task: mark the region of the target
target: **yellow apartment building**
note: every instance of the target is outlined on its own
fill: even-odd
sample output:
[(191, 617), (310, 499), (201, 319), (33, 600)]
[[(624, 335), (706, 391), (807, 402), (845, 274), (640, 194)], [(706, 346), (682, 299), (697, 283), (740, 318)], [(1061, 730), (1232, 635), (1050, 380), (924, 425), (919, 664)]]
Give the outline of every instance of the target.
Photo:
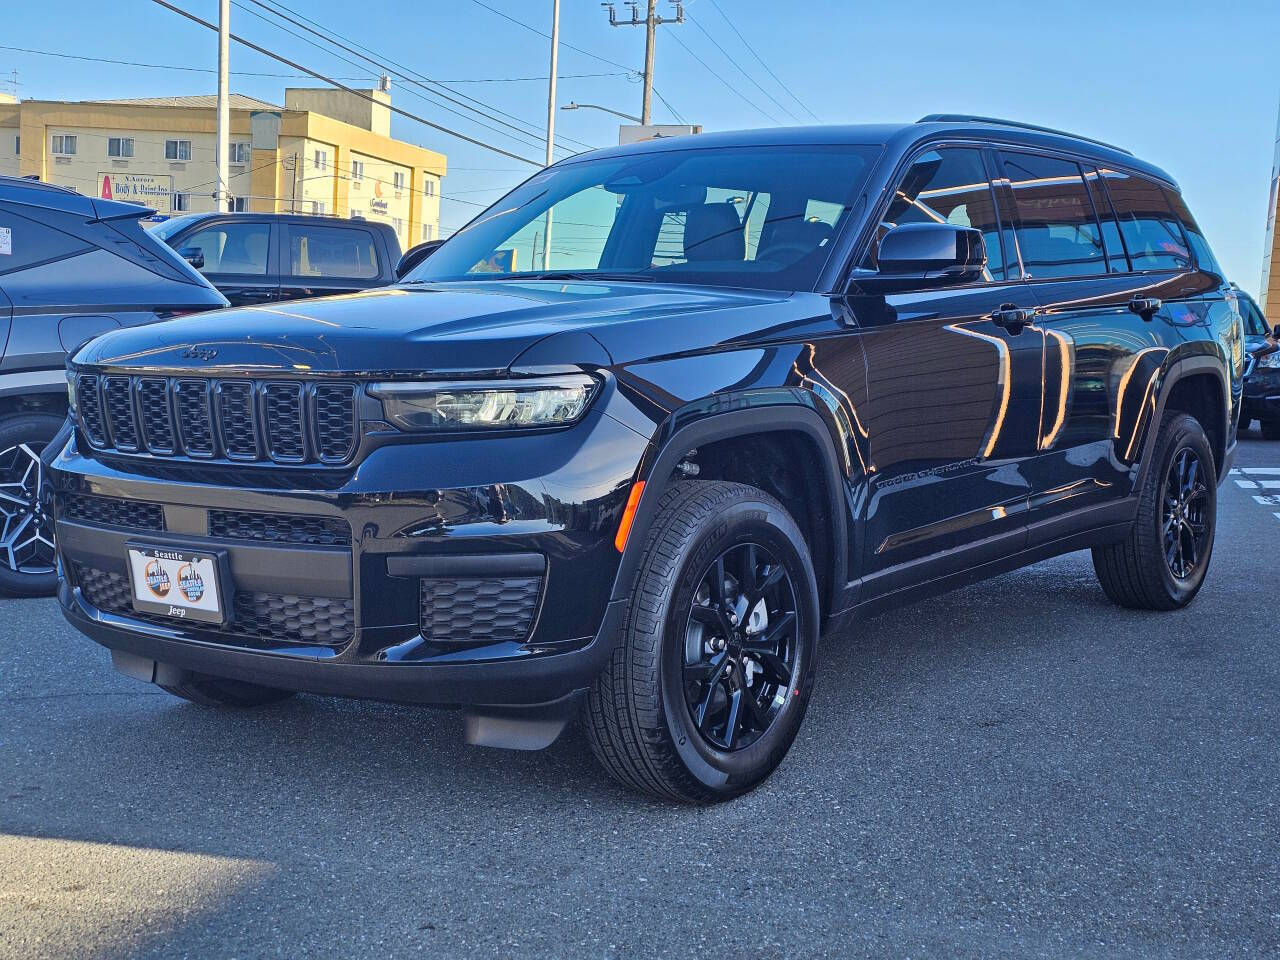
[[(236, 94), (231, 95), (230, 189), (235, 210), (326, 214), (380, 221), (393, 225), (403, 249), (439, 236), (440, 182), (446, 171), (445, 155), (390, 137), (390, 92), (380, 89), (351, 93), (330, 89), (286, 88), (283, 106)], [(80, 102), (24, 100), (0, 94), (0, 175), (33, 176), (92, 196), (139, 201), (166, 215), (215, 210), (216, 97), (209, 95)]]

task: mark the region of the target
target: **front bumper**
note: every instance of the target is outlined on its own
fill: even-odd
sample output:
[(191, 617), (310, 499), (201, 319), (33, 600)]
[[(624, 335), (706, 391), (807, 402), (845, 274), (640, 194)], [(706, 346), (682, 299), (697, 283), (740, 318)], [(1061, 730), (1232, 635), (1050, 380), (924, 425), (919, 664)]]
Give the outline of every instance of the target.
[[(537, 709), (572, 698), (591, 683), (609, 657), (621, 602), (610, 602), (620, 558), (611, 543), (645, 439), (597, 409), (571, 430), (522, 437), (388, 444), (345, 472), (164, 464), (86, 456), (73, 440), (51, 463), (62, 580), (58, 599), (72, 625), (144, 673), (146, 663), (307, 692), (469, 708)], [(231, 622), (218, 628), (133, 611), (126, 564), (128, 543), (225, 551), (234, 593)]]

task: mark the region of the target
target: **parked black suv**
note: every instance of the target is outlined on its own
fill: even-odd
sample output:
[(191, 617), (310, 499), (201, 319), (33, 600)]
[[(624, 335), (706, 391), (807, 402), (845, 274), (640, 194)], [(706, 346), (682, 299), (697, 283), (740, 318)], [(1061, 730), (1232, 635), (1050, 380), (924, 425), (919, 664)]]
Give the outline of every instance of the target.
[(1236, 291), (1244, 325), (1246, 349), (1248, 356), (1243, 388), (1241, 428), (1245, 430), (1254, 419), (1258, 421), (1264, 440), (1280, 440), (1280, 353), (1277, 349), (1277, 329), (1269, 325), (1262, 311), (1251, 297), (1242, 291)]
[(236, 306), (349, 293), (390, 284), (398, 280), (396, 268), (402, 254), (397, 235), (388, 223), (296, 214), (203, 213), (179, 216), (156, 224), (150, 231), (177, 251)]
[(109, 330), (227, 306), (226, 300), (166, 246), (147, 233), (138, 220), (154, 212), (139, 205), (86, 197), (69, 189), (23, 178), (0, 177), (0, 594), (15, 596), (49, 596), (57, 585), (51, 523), (43, 506), (41, 454), (65, 423), (67, 403), (65, 369), (67, 355), (95, 335)]
[(919, 124), (769, 131), (672, 139), (584, 154), (538, 173), (441, 246), (401, 286), (293, 306), (265, 331), (248, 312), (107, 335), (80, 352), (69, 369), (77, 433), (55, 462), (62, 605), (72, 624), (112, 650), (116, 667), (201, 703), (249, 705), (303, 691), (462, 707), (470, 742), (527, 749), (548, 745), (580, 708), (597, 757), (622, 782), (663, 797), (706, 802), (750, 790), (780, 762), (798, 731), (815, 679), (820, 632), (833, 622), (1087, 547), (1107, 596), (1125, 607), (1171, 611), (1201, 589), (1214, 543), (1216, 490), (1234, 452), (1243, 361), (1241, 321), (1234, 296), (1170, 176), (1123, 151), (1069, 135), (977, 118), (931, 117)]

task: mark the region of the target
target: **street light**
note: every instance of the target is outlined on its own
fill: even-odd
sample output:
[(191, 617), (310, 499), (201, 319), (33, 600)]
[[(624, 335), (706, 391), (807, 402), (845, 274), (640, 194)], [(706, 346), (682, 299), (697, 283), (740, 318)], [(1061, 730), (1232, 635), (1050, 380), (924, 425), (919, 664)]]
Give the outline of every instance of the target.
[(571, 103), (561, 106), (561, 110), (593, 109), (602, 111), (622, 118), (637, 124), (642, 124), (641, 119), (610, 108), (594, 104), (570, 102)]

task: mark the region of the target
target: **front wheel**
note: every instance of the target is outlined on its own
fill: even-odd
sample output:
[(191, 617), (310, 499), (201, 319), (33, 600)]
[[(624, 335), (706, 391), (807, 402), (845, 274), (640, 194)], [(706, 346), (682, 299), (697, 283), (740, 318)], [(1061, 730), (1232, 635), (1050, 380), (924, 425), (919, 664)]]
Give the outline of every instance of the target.
[(583, 721), (594, 753), (610, 774), (627, 786), (666, 799), (702, 803), (732, 798), (757, 786), (778, 766), (794, 740), (808, 704), (814, 678), (819, 616), (816, 582), (807, 546), (797, 525), (777, 501), (754, 487), (718, 481), (680, 482), (664, 495), (646, 539), (630, 606), (611, 661), (588, 694)]
[(1136, 609), (1171, 610), (1186, 606), (1200, 590), (1210, 563), (1216, 526), (1216, 466), (1207, 437), (1198, 421), (1186, 414), (1172, 413), (1161, 424), (1152, 461), (1139, 492), (1138, 515), (1128, 536), (1120, 542), (1092, 549), (1094, 568), (1105, 594), (1117, 605)]

